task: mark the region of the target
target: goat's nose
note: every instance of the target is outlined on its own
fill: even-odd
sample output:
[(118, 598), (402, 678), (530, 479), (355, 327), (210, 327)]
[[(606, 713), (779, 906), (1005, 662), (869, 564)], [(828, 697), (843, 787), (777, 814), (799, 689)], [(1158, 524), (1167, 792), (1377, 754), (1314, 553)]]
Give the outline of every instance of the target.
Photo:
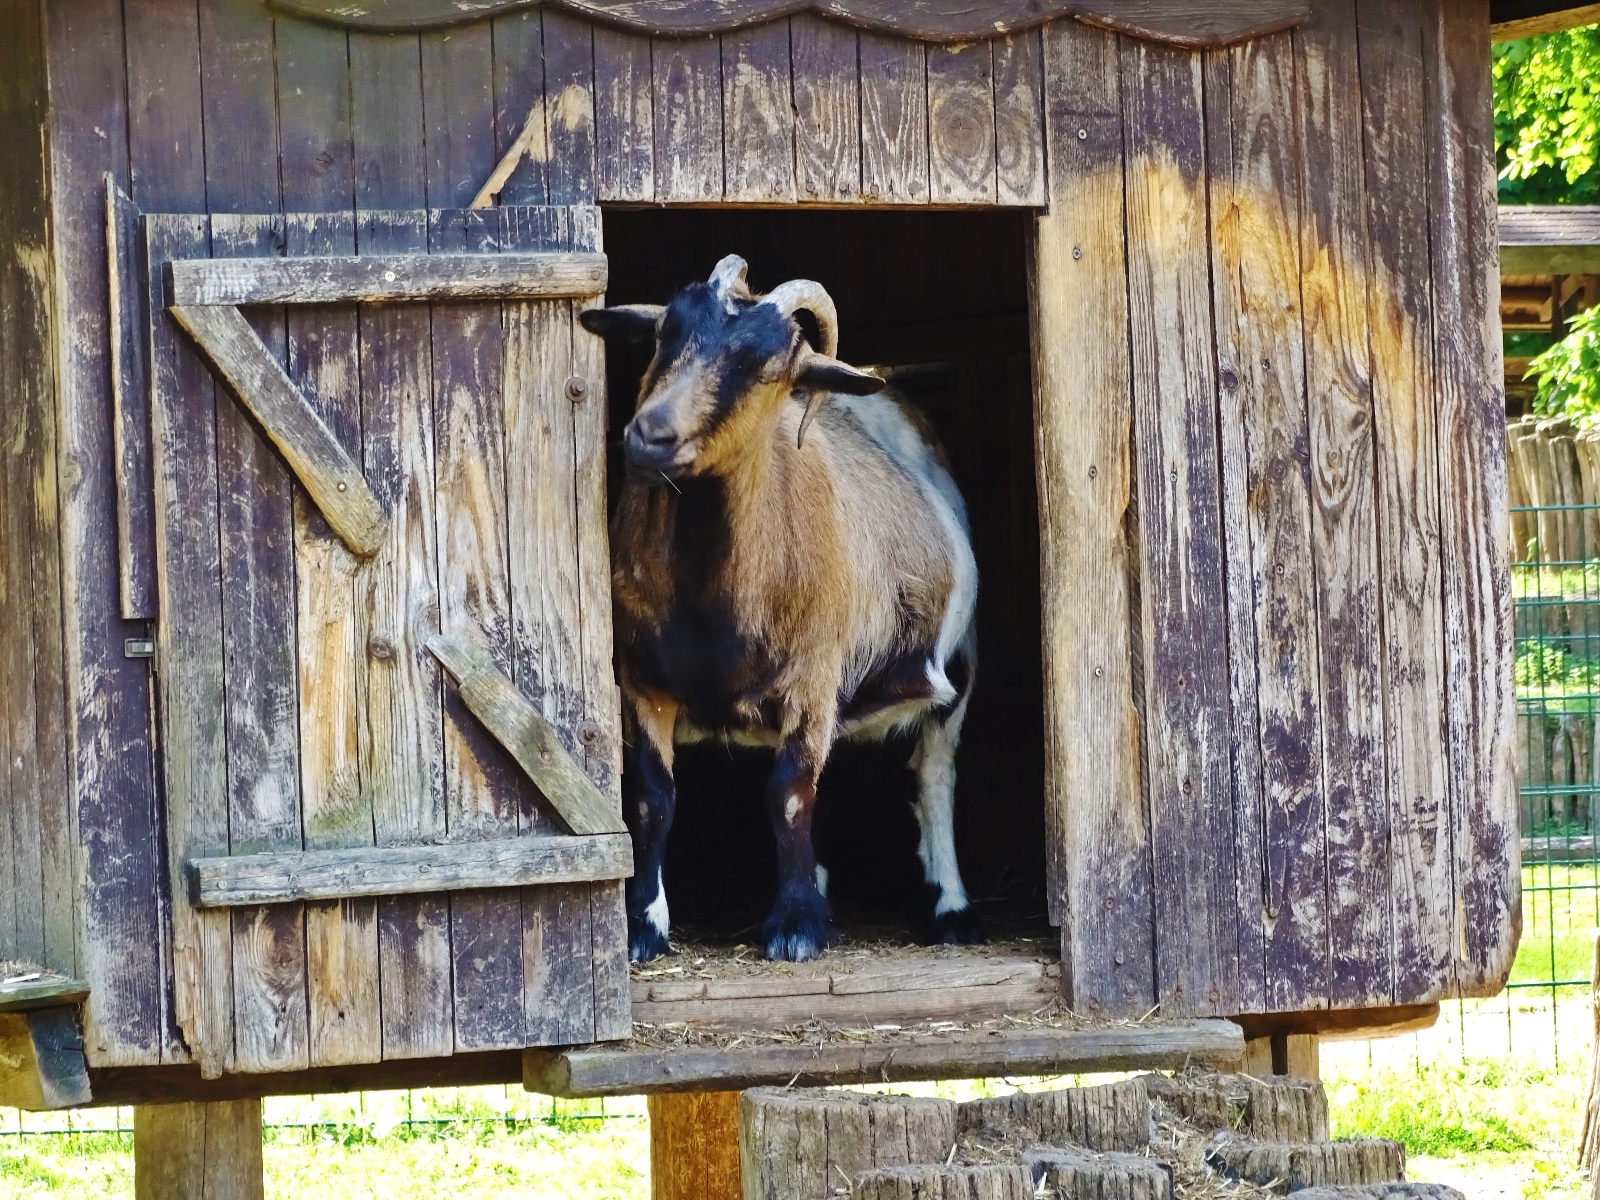
[(637, 465), (652, 470), (660, 470), (671, 463), (679, 448), (679, 438), (666, 414), (647, 410), (638, 413), (629, 425), (624, 438), (624, 448), (629, 459)]

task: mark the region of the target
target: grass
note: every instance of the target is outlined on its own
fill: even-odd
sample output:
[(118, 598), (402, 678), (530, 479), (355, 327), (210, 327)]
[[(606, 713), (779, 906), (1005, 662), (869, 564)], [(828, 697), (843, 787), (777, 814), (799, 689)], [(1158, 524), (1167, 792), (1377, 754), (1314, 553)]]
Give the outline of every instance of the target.
[(1512, 984), (1581, 981), (1581, 986), (1561, 989), (1562, 996), (1586, 993), (1591, 971), (1597, 929), (1600, 925), (1600, 865), (1592, 863), (1566, 864), (1557, 863), (1526, 866), (1523, 872), (1524, 925), (1522, 939), (1511, 975)]

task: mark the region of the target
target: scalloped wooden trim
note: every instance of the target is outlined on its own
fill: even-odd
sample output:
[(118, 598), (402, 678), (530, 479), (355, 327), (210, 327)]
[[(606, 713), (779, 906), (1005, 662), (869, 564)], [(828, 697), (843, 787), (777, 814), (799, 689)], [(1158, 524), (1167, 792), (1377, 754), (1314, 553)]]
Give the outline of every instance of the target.
[[(854, 26), (930, 42), (968, 41), (1025, 29), (1066, 16), (1142, 38), (1188, 48), (1224, 45), (1276, 32), (1305, 22), (1310, 16), (1309, 0), (1096, 0), (994, 0), (983, 6), (955, 0), (542, 0), (552, 6), (604, 23), (658, 36), (686, 36), (716, 33), (808, 11)], [(418, 30), (468, 22), (537, 6), (536, 0), (266, 0), (269, 8), (323, 22), (372, 31)]]

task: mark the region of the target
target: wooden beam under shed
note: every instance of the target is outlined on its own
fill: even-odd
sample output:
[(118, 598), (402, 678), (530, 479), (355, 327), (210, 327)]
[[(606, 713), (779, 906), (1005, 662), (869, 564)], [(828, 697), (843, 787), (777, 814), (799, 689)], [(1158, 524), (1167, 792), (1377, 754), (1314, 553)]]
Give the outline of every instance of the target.
[(74, 1008), (52, 1007), (20, 1012), (0, 1012), (0, 1105), (35, 1111), (64, 1109), (90, 1104), (92, 1096), (82, 1038)]
[(1570, 5), (1557, 0), (1502, 0), (1491, 5), (1491, 37), (1494, 42), (1502, 42), (1579, 27), (1600, 22), (1600, 4)]
[(882, 1036), (870, 1041), (832, 1040), (816, 1043), (733, 1043), (723, 1046), (663, 1047), (645, 1044), (558, 1050), (532, 1049), (524, 1052), (524, 1087), (531, 1091), (572, 1098), (705, 1090), (729, 1091), (764, 1085), (833, 1086), (870, 1083), (1146, 1069), (1175, 1069), (1193, 1065), (1230, 1069), (1242, 1062), (1245, 1041), (1239, 1027), (1223, 1019), (1081, 1028), (1033, 1027), (965, 1031), (946, 1035)]

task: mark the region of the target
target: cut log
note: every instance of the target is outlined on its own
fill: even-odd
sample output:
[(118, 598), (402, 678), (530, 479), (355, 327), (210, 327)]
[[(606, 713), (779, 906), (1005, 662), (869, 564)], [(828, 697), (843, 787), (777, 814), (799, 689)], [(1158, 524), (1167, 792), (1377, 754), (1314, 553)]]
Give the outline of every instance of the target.
[(1077, 1145), (1100, 1151), (1138, 1150), (1150, 1143), (1152, 1103), (1142, 1078), (1122, 1082), (1048, 1092), (1021, 1093), (966, 1102), (958, 1106), (958, 1131), (1010, 1143), (1034, 1142)]
[(789, 1200), (793, 1197), (826, 1197), (873, 1169), (947, 1162), (956, 1139), (956, 1106), (949, 1101), (863, 1093), (759, 1088), (745, 1092), (739, 1104), (739, 1143), (745, 1200)]
[(1295, 1193), (1296, 1200), (1467, 1200), (1461, 1192), (1444, 1184), (1421, 1182), (1399, 1181), (1375, 1184), (1365, 1187), (1320, 1187), (1301, 1190)]
[(1171, 1200), (1173, 1193), (1173, 1175), (1169, 1165), (1157, 1159), (1122, 1153), (1097, 1154), (1069, 1148), (1035, 1147), (1023, 1151), (1021, 1162), (1028, 1168), (1036, 1186), (1045, 1183), (1055, 1196), (1075, 1200)]
[(852, 1200), (1035, 1200), (1033, 1177), (1025, 1167), (1017, 1165), (945, 1166), (925, 1165), (869, 1171), (855, 1181), (850, 1193)]
[(1250, 1095), (1243, 1076), (1186, 1071), (1173, 1076), (1153, 1074), (1140, 1077), (1152, 1101), (1157, 1119), (1175, 1123), (1182, 1122), (1206, 1133), (1241, 1130), (1245, 1124)]
[(264, 1200), (260, 1099), (244, 1099), (213, 1103), (189, 1103), (135, 1107), (134, 1114), (135, 1200)]
[(1246, 1113), (1241, 1130), (1257, 1141), (1299, 1143), (1327, 1142), (1331, 1137), (1325, 1089), (1319, 1082), (1284, 1076), (1265, 1081), (1246, 1076), (1242, 1078), (1246, 1094)]
[[(1543, 436), (1536, 430), (1515, 437), (1513, 448), (1534, 506), (1547, 509), (1556, 504), (1554, 482), (1550, 475), (1549, 457), (1545, 448)], [(1535, 552), (1529, 559), (1536, 562), (1551, 562), (1555, 560), (1557, 547), (1560, 539), (1557, 515), (1553, 510), (1536, 513), (1534, 522)]]
[[(1517, 510), (1531, 506), (1533, 502), (1514, 445), (1515, 439), (1525, 432), (1521, 421), (1507, 426), (1507, 460), (1509, 503), (1513, 511), (1511, 515), (1512, 535), (1511, 558), (1513, 562), (1525, 562), (1528, 552), (1528, 544), (1533, 535), (1531, 515)], [(1584, 479), (1590, 479), (1587, 470)]]
[(17, 1012), (0, 1012), (0, 1105), (34, 1111), (62, 1109), (89, 1104), (92, 1098), (84, 1047), (74, 1008), (54, 1007)]
[(1404, 1180), (1405, 1150), (1400, 1143), (1383, 1139), (1358, 1139), (1346, 1141), (1295, 1144), (1260, 1142), (1240, 1138), (1223, 1142), (1208, 1153), (1207, 1161), (1224, 1176), (1256, 1184), (1282, 1194), (1315, 1187), (1365, 1185)]
[(741, 1200), (743, 1193), (741, 1180), (738, 1113), (741, 1101), (739, 1092), (702, 1092), (654, 1095), (648, 1098), (652, 1200)]
[(1562, 506), (1561, 519), (1561, 560), (1567, 562), (1581, 562), (1591, 550), (1583, 541), (1582, 513), (1580, 507), (1583, 501), (1579, 480), (1577, 457), (1572, 436), (1564, 434), (1553, 434), (1547, 441), (1558, 502)]

